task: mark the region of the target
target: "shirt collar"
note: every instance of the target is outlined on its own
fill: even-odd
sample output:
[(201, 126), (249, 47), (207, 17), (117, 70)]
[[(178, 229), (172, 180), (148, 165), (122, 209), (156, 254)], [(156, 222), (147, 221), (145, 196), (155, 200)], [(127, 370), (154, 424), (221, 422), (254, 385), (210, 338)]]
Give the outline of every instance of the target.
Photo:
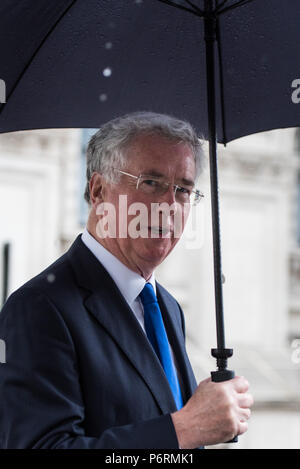
[[(123, 264), (120, 260), (104, 247), (88, 232), (87, 228), (85, 228), (82, 234), (81, 238), (83, 242), (105, 268), (114, 281), (127, 302), (131, 306), (143, 289), (146, 283), (145, 279), (140, 275), (133, 271)], [(151, 283), (156, 294), (155, 276), (153, 272), (148, 282)]]

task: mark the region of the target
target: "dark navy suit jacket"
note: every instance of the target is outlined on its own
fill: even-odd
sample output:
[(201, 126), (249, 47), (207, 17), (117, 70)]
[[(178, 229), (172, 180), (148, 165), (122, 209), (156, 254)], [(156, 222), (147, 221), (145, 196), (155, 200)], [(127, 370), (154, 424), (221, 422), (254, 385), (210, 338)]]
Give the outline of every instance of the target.
[[(78, 236), (69, 250), (47, 269), (20, 288), (9, 297), (0, 314), (0, 338), (6, 342), (6, 363), (0, 365), (0, 448), (147, 448), (179, 448), (170, 413), (176, 410), (172, 394), (160, 363), (137, 320), (111, 277)], [(169, 338), (180, 370), (182, 394), (185, 403), (196, 388), (196, 382), (185, 349), (183, 314), (177, 302), (162, 286), (157, 283), (157, 294)]]

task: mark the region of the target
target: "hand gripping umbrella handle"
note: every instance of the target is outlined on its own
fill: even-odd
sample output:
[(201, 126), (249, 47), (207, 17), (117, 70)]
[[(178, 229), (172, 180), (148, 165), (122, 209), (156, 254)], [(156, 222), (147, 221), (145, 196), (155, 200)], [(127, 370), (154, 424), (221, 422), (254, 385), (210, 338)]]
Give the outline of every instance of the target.
[[(231, 356), (233, 352), (232, 349), (224, 349), (221, 351), (218, 349), (212, 349), (212, 354), (216, 359), (217, 357), (218, 370), (216, 371), (212, 371), (211, 374), (211, 378), (213, 382), (223, 382), (234, 378), (235, 376), (235, 371), (226, 369), (227, 362), (227, 358)], [(238, 442), (238, 437), (236, 436), (231, 440), (225, 443), (234, 443)], [(219, 357), (222, 355), (222, 358)]]

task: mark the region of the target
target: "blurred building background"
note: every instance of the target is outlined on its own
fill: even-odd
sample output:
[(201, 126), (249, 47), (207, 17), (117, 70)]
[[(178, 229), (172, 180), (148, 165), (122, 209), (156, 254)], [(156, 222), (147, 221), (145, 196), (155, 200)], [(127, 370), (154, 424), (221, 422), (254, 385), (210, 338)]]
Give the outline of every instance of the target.
[[(249, 380), (255, 400), (248, 433), (240, 438), (238, 444), (225, 446), (236, 448), (300, 448), (300, 170), (300, 130), (286, 129), (246, 137), (219, 148), (221, 216), (224, 287), (224, 301), (227, 347), (234, 347), (234, 357), (229, 360), (229, 366)], [(38, 273), (65, 251), (85, 225), (87, 207), (83, 199), (85, 180), (85, 149), (92, 129), (62, 129), (19, 132), (0, 135), (0, 301), (30, 278)], [(157, 279), (171, 291), (181, 304), (185, 312), (187, 333), (187, 347), (198, 381), (206, 378), (215, 367), (215, 362), (210, 356), (210, 349), (216, 345), (215, 333), (213, 269), (208, 163), (200, 182), (200, 189), (206, 194), (203, 204), (193, 216), (184, 236), (169, 257), (157, 270)]]

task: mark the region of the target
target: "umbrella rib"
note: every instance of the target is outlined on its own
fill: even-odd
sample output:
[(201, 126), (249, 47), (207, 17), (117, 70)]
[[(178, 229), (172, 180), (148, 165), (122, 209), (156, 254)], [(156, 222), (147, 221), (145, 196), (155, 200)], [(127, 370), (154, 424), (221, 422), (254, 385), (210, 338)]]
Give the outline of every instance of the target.
[[(39, 51), (47, 39), (56, 27), (57, 25), (69, 10), (73, 7), (77, 0), (73, 0), (69, 6), (62, 13), (43, 39), (38, 47), (33, 54), (31, 58), (23, 70), (20, 74), (17, 80), (13, 86), (7, 98), (7, 102), (15, 90), (19, 83), (22, 78), (33, 61)], [(0, 107), (0, 115), (5, 108), (5, 104), (1, 104)]]
[(202, 10), (194, 4), (189, 0), (185, 0), (186, 4), (187, 3), (196, 11), (202, 16), (204, 15), (204, 11)]
[(219, 10), (218, 13), (220, 15), (236, 8), (247, 4), (254, 1), (255, 0), (241, 0), (237, 2), (237, 3), (227, 7), (223, 8), (223, 10)]
[(219, 11), (228, 1), (229, 0), (225, 0), (219, 5), (217, 5), (216, 11)]
[(203, 16), (200, 14), (201, 13), (194, 10), (172, 2), (171, 0), (156, 0), (160, 2), (168, 5), (182, 10), (193, 14), (199, 17), (199, 16)]

